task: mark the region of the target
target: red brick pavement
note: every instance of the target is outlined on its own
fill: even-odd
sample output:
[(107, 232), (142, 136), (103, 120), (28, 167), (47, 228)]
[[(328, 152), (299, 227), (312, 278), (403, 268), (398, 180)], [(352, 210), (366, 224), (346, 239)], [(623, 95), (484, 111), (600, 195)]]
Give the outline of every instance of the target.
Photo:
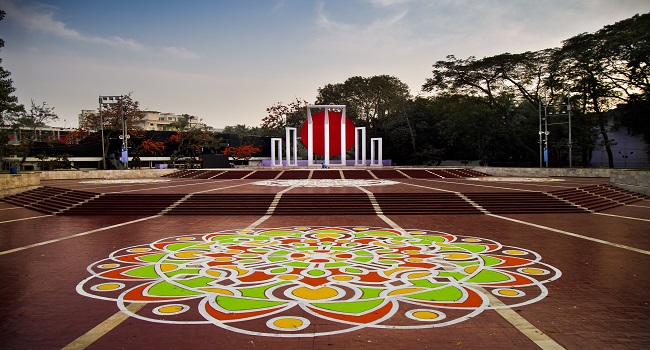
[[(273, 215), (260, 222), (258, 227), (333, 226), (360, 226), (431, 230), (495, 240), (505, 245), (531, 250), (539, 254), (544, 262), (560, 270), (563, 276), (547, 284), (548, 295), (539, 301), (514, 308), (514, 312), (552, 340), (550, 344), (570, 349), (650, 349), (650, 276), (645, 272), (650, 264), (650, 201), (645, 200), (592, 214), (433, 215), (355, 216), (314, 215), (310, 216)], [(0, 203), (0, 263), (1, 267), (0, 349), (61, 349), (118, 312), (115, 302), (84, 297), (75, 290), (78, 283), (89, 276), (86, 267), (121, 248), (148, 243), (167, 237), (246, 228), (259, 221), (261, 216), (52, 216)], [(445, 327), (418, 329), (393, 329), (362, 327), (354, 331), (311, 337), (290, 338), (258, 336), (223, 329), (211, 324), (164, 324), (129, 317), (89, 345), (88, 349), (152, 349), (156, 348), (241, 349), (492, 349), (533, 349), (539, 346), (494, 310), (487, 310), (474, 317)], [(79, 180), (44, 181), (43, 185), (102, 193), (122, 192), (139, 193), (278, 193), (288, 187), (252, 185), (253, 180), (208, 180), (173, 179), (162, 183), (123, 185), (82, 184)], [(461, 179), (399, 179), (400, 184), (364, 188), (371, 192), (482, 192), (543, 191), (605, 183), (604, 179), (571, 179), (562, 182), (542, 183), (482, 183)], [(297, 187), (284, 193), (312, 193), (317, 207), (319, 193), (363, 193), (361, 188), (329, 188)], [(328, 326), (312, 318), (315, 328)]]

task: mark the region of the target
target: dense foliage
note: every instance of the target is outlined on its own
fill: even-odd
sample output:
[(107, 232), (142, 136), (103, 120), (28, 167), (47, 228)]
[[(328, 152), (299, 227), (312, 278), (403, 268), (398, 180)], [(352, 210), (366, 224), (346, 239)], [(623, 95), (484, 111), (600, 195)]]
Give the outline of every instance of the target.
[[(560, 47), (516, 54), (506, 53), (479, 59), (475, 57), (459, 58), (452, 55), (433, 64), (432, 74), (421, 87), (428, 96), (411, 96), (408, 86), (395, 77), (384, 75), (369, 77), (354, 76), (341, 83), (327, 84), (319, 89), (315, 104), (346, 105), (348, 115), (357, 126), (365, 126), (372, 137), (382, 137), (384, 141), (384, 155), (399, 164), (435, 164), (445, 159), (476, 161), (480, 164), (534, 166), (540, 163), (542, 145), (549, 147), (548, 161), (551, 166), (567, 166), (571, 147), (573, 164), (589, 166), (592, 151), (601, 147), (607, 152), (610, 168), (614, 165), (612, 147), (617, 142), (610, 137), (610, 132), (624, 126), (631, 134), (643, 136), (646, 143), (650, 142), (650, 124), (648, 117), (650, 106), (650, 14), (643, 14), (609, 25), (594, 33), (583, 33), (565, 40)], [(271, 107), (259, 130), (251, 128), (246, 131), (281, 137), (285, 126), (295, 126), (305, 120), (304, 103), (298, 99), (288, 105), (278, 104)], [(540, 124), (550, 123), (548, 140), (540, 138)], [(572, 127), (570, 145), (567, 118), (567, 102), (571, 105)]]

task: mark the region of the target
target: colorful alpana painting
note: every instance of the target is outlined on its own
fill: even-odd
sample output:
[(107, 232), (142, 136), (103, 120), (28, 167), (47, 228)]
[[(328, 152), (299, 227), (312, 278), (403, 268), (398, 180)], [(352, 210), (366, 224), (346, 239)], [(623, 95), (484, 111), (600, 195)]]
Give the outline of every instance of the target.
[[(545, 284), (560, 277), (560, 270), (541, 261), (540, 255), (527, 249), (505, 246), (493, 240), (432, 231), (360, 227), (289, 227), (251, 230), (235, 230), (193, 235), (181, 235), (118, 250), (87, 268), (92, 275), (78, 284), (77, 291), (83, 295), (116, 303), (117, 307), (131, 316), (148, 321), (172, 324), (211, 324), (231, 331), (258, 336), (303, 337), (331, 335), (366, 328), (415, 329), (449, 326), (461, 322), (492, 308), (519, 307), (539, 301), (547, 295)], [(145, 305), (134, 314), (126, 308), (131, 302)]]
[(399, 182), (385, 179), (306, 179), (286, 180), (281, 179), (277, 180), (265, 180), (253, 182), (254, 185), (285, 187), (359, 187), (382, 186), (399, 184)]

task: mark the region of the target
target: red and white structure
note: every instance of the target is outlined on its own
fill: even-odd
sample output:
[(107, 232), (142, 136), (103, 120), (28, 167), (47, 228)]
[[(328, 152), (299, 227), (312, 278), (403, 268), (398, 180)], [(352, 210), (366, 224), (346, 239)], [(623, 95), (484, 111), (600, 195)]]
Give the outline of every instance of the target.
[[(323, 156), (323, 164), (347, 166), (346, 152), (355, 147), (354, 166), (367, 165), (368, 161), (366, 157), (366, 127), (356, 127), (346, 115), (346, 105), (307, 105), (307, 119), (303, 124), (300, 132), (301, 140), (307, 148), (307, 166), (315, 165), (314, 154)], [(297, 128), (286, 127), (286, 133), (285, 144), (286, 164), (283, 164), (282, 149), (282, 138), (271, 138), (271, 166), (297, 166)], [(371, 138), (371, 153), (370, 166), (379, 166), (383, 165), (382, 150), (382, 138)], [(340, 156), (340, 161), (334, 161), (330, 158)]]

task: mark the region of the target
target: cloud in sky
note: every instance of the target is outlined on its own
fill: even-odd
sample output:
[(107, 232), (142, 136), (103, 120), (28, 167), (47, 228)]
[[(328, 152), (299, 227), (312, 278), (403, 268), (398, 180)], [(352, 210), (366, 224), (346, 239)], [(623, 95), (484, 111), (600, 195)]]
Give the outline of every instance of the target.
[[(66, 39), (74, 40), (114, 47), (118, 47), (136, 51), (149, 51), (153, 50), (131, 38), (125, 38), (113, 35), (109, 35), (105, 37), (88, 35), (82, 33), (77, 30), (69, 28), (66, 24), (55, 18), (57, 7), (40, 3), (36, 3), (31, 5), (22, 5), (10, 0), (1, 0), (0, 4), (10, 17), (16, 21), (18, 25), (28, 31), (34, 31)], [(202, 57), (197, 53), (193, 52), (183, 47), (164, 47), (162, 50), (173, 57), (185, 59), (194, 59)]]
[(560, 46), (562, 40), (583, 32), (591, 32), (636, 14), (650, 12), (650, 4), (645, 0), (554, 0), (542, 1), (496, 0), (283, 0), (264, 2), (251, 0), (174, 2), (147, 0), (113, 2), (36, 0), (0, 0), (0, 8), (8, 13), (0, 25), (0, 34), (7, 44), (0, 54), (4, 68), (10, 70), (20, 103), (47, 101), (70, 126), (81, 109), (96, 108), (97, 96), (132, 92), (145, 108), (166, 112), (192, 114), (217, 127), (239, 124), (259, 125), (267, 107), (277, 102), (287, 102), (297, 97), (313, 102), (318, 88), (331, 83), (339, 83), (352, 76), (393, 75), (405, 82), (415, 95), (429, 76), (432, 64), (448, 55), (482, 57), (507, 52), (514, 53)]
[(54, 19), (56, 7), (43, 4), (25, 5), (26, 6), (17, 5), (11, 1), (3, 0), (0, 4), (10, 17), (16, 21), (23, 29), (30, 31), (35, 31), (67, 39), (76, 40), (105, 45), (125, 47), (136, 50), (144, 49), (144, 46), (131, 39), (125, 39), (118, 36), (100, 37), (84, 35), (78, 31), (67, 27), (63, 22)]
[(193, 52), (185, 48), (181, 47), (167, 47), (163, 48), (163, 50), (170, 55), (176, 57), (180, 59), (184, 59), (188, 60), (197, 59), (202, 57), (200, 54)]

